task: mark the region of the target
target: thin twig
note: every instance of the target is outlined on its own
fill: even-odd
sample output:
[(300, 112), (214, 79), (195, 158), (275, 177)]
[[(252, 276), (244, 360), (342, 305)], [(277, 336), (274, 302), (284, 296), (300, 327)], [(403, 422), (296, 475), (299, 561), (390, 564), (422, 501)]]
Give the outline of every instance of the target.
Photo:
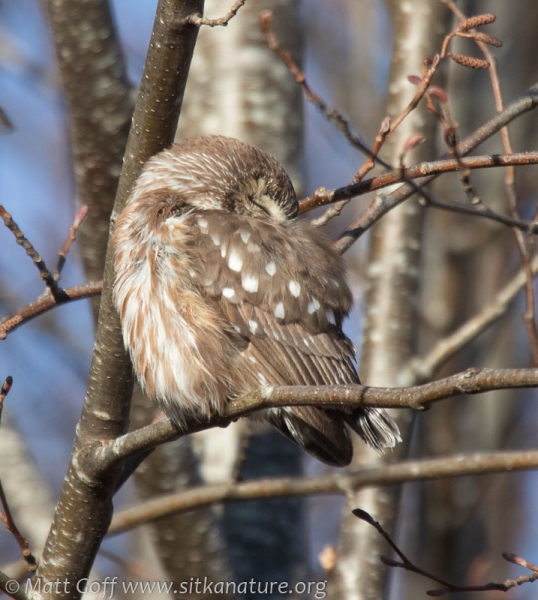
[(504, 591), (508, 590), (526, 583), (533, 582), (538, 579), (538, 568), (530, 563), (528, 563), (519, 557), (509, 554), (503, 554), (503, 558), (509, 562), (514, 562), (530, 569), (534, 571), (532, 575), (522, 576), (512, 580), (507, 580), (501, 583), (497, 583), (491, 582), (483, 585), (475, 586), (459, 586), (446, 581), (428, 572), (414, 564), (400, 549), (395, 543), (387, 532), (382, 527), (379, 522), (375, 521), (371, 515), (362, 509), (356, 509), (352, 511), (355, 516), (374, 527), (384, 538), (401, 560), (401, 562), (384, 556), (380, 557), (382, 562), (388, 566), (402, 568), (408, 571), (413, 572), (443, 586), (443, 588), (426, 592), (429, 596), (437, 597), (447, 593), (464, 592), (479, 592), (495, 590)]
[(3, 409), (3, 404), (4, 400), (8, 394), (12, 387), (13, 381), (12, 376), (7, 376), (2, 385), (0, 389), (0, 423)]
[[(380, 151), (388, 135), (390, 127), (390, 120), (387, 116), (383, 121), (374, 143), (371, 154), (367, 158), (365, 162), (355, 175), (351, 183), (354, 184), (363, 180), (367, 173), (371, 171), (375, 166), (375, 162)], [(332, 218), (339, 215), (345, 206), (350, 202), (351, 198), (347, 198), (340, 201), (330, 208), (319, 218), (311, 221), (312, 225), (318, 227), (326, 225)]]
[[(385, 196), (381, 200), (377, 200), (373, 207), (369, 207), (366, 215), (352, 223), (335, 244), (336, 249), (343, 253), (370, 227), (387, 212), (416, 193), (418, 187), (423, 186), (433, 180), (435, 176), (420, 177), (411, 184), (407, 183), (401, 186), (394, 192)], [(461, 156), (464, 156), (515, 118), (536, 107), (538, 103), (538, 85), (534, 85), (504, 110), (479, 128), (472, 134), (458, 144), (458, 150)], [(362, 182), (356, 186), (364, 185), (367, 182)]]
[[(266, 39), (270, 50), (274, 52), (286, 66), (294, 79), (301, 87), (308, 101), (315, 105), (323, 115), (340, 130), (351, 145), (367, 155), (369, 157), (375, 157), (373, 151), (352, 132), (349, 124), (349, 120), (345, 117), (335, 108), (329, 108), (326, 102), (317, 94), (310, 87), (303, 72), (299, 68), (295, 62), (290, 52), (281, 46), (272, 28), (272, 11), (263, 11), (260, 15), (259, 20), (260, 28)], [(391, 169), (391, 166), (381, 161), (378, 161), (385, 167)]]
[(13, 535), (20, 548), (23, 560), (26, 562), (29, 571), (35, 571), (37, 568), (36, 558), (31, 553), (28, 542), (22, 535), (18, 529), (13, 519), (3, 488), (1, 480), (0, 481), (0, 503), (2, 506), (2, 511), (0, 511), (0, 516), (9, 532)]
[[(433, 177), (445, 173), (457, 171), (459, 167), (458, 162), (454, 159), (445, 157), (435, 161), (429, 161), (405, 168), (403, 172), (396, 172), (388, 173), (357, 183), (330, 190), (320, 188), (311, 196), (304, 199), (300, 202), (300, 213), (303, 214), (321, 206), (328, 205), (346, 198), (352, 198), (399, 183), (403, 183), (407, 180), (417, 180), (416, 185), (420, 184), (423, 177), (427, 184)], [(502, 167), (512, 165), (524, 166), (538, 164), (538, 152), (525, 152), (508, 155), (485, 155), (469, 157), (460, 159), (464, 166), (471, 169)]]
[(63, 289), (63, 295), (61, 299), (55, 299), (50, 293), (42, 295), (35, 301), (19, 309), (14, 313), (0, 320), (0, 340), (6, 339), (7, 334), (26, 322), (58, 306), (77, 300), (98, 296), (102, 290), (102, 281), (98, 281)]
[(59, 254), (58, 262), (56, 271), (54, 275), (55, 280), (58, 281), (60, 278), (62, 270), (65, 264), (66, 259), (72, 245), (76, 239), (77, 231), (88, 211), (88, 206), (82, 206), (77, 213), (73, 223), (69, 230), (68, 236)]
[(199, 27), (203, 25), (211, 27), (221, 26), (226, 27), (231, 19), (235, 17), (241, 7), (245, 4), (246, 0), (237, 0), (228, 12), (222, 17), (214, 19), (209, 19), (197, 14), (198, 15), (192, 15), (184, 19), (182, 23), (195, 25), (195, 26)]
[(0, 132), (3, 133), (10, 132), (14, 130), (14, 127), (12, 123), (5, 112), (1, 106), (0, 109)]
[[(514, 227), (514, 233), (521, 258), (526, 274), (526, 308), (523, 318), (530, 344), (534, 364), (538, 366), (538, 333), (536, 324), (535, 297), (531, 264), (532, 251), (534, 247), (534, 237), (529, 238), (527, 245), (523, 232)], [(470, 37), (473, 37), (490, 66), (489, 70), (496, 110), (500, 113), (505, 108), (495, 60), (487, 43), (478, 38), (473, 31)], [(520, 218), (517, 208), (517, 194), (515, 184), (515, 166), (509, 166), (506, 171), (505, 180), (509, 214), (516, 220)], [(507, 127), (502, 127), (501, 132), (501, 137), (505, 153), (512, 153), (513, 150), (509, 132)], [(464, 14), (459, 10), (452, 0), (443, 0), (449, 9), (459, 18), (462, 23), (468, 21)], [(528, 232), (530, 236), (535, 232)]]
[(5, 226), (14, 234), (17, 244), (21, 246), (25, 250), (27, 255), (31, 258), (38, 269), (40, 273), (40, 277), (45, 283), (54, 298), (59, 301), (63, 298), (64, 292), (58, 285), (52, 274), (47, 267), (45, 263), (30, 241), (24, 235), (24, 234), (12, 218), (12, 215), (6, 211), (4, 207), (0, 204), (0, 216), (4, 222)]
[(423, 189), (421, 189), (421, 194), (422, 198), (420, 200), (424, 205), (454, 213), (465, 214), (469, 216), (485, 218), (511, 227), (523, 232), (538, 231), (538, 222), (521, 221), (510, 216), (503, 215), (494, 211), (480, 201), (471, 205), (460, 203), (446, 203), (435, 198)]
[(115, 514), (107, 535), (117, 535), (149, 522), (193, 509), (220, 503), (281, 497), (332, 494), (345, 494), (365, 487), (390, 485), (413, 481), (426, 481), (465, 475), (477, 475), (535, 469), (538, 465), (538, 451), (510, 451), (466, 454), (458, 454), (446, 457), (404, 461), (375, 468), (367, 468), (352, 472), (346, 472), (313, 478), (271, 478), (252, 481), (228, 483), (198, 487), (151, 499), (120, 511)]
[[(22, 556), (30, 571), (35, 571), (37, 567), (35, 558), (30, 551), (28, 543), (22, 536), (15, 523), (4, 492), (1, 480), (0, 481), (0, 504), (2, 508), (0, 511), (0, 516), (9, 532), (13, 535), (21, 550)], [(4, 401), (11, 389), (13, 384), (13, 377), (7, 376), (0, 389), (0, 421), (2, 413)]]

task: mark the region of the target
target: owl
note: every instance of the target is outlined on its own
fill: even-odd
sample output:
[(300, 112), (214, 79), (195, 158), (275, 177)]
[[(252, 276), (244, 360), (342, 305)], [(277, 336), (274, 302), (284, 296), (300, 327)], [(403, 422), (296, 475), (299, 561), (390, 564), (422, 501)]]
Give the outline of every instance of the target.
[[(117, 222), (113, 236), (115, 267), (114, 301), (120, 317), (125, 344), (142, 389), (179, 428), (188, 418), (203, 421), (222, 412), (230, 398), (270, 385), (358, 384), (359, 380), (354, 363), (355, 347), (342, 331), (342, 323), (353, 301), (345, 276), (342, 258), (332, 247), (328, 237), (307, 222), (298, 219), (298, 203), (292, 183), (281, 165), (269, 154), (232, 138), (213, 136), (188, 139), (156, 155), (147, 162)], [(352, 460), (352, 446), (348, 425), (376, 450), (393, 447), (400, 438), (397, 427), (385, 411), (373, 408), (326, 408), (307, 406), (267, 409), (257, 414), (315, 457), (328, 465), (345, 466)]]

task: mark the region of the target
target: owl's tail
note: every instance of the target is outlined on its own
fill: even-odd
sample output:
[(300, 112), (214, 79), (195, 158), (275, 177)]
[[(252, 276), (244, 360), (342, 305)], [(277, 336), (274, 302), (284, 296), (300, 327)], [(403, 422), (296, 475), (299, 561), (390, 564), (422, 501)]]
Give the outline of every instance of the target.
[(349, 426), (370, 446), (379, 453), (382, 453), (385, 449), (394, 447), (397, 443), (401, 442), (401, 436), (397, 425), (384, 409), (373, 408), (359, 408), (354, 410), (352, 414), (344, 414), (344, 418)]
[(317, 459), (331, 466), (345, 467), (350, 464), (353, 454), (353, 448), (349, 433), (346, 427), (346, 423), (369, 445), (380, 453), (386, 448), (393, 448), (401, 439), (397, 425), (383, 409), (359, 408), (348, 414), (339, 410), (329, 410), (308, 406), (297, 406), (265, 411), (265, 417), (285, 435)]

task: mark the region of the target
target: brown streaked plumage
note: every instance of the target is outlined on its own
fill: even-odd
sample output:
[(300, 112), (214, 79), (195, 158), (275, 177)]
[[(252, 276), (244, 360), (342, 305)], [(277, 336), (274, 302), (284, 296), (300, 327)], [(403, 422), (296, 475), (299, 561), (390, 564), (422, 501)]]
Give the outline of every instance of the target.
[[(228, 399), (268, 384), (301, 385), (358, 383), (353, 344), (342, 332), (342, 321), (350, 310), (352, 300), (341, 257), (333, 250), (327, 237), (306, 222), (296, 220), (298, 205), (291, 181), (278, 162), (272, 156), (230, 137), (192, 138), (149, 159), (117, 223), (113, 238), (116, 274), (114, 298), (121, 319), (125, 343), (130, 352), (137, 377), (145, 391), (175, 423), (182, 424), (187, 416), (202, 420), (221, 410)], [(396, 425), (382, 409), (328, 410), (315, 407), (291, 407), (264, 411), (261, 416), (317, 458), (331, 465), (346, 466), (352, 458), (352, 447), (346, 423), (376, 450), (394, 446), (400, 438)]]

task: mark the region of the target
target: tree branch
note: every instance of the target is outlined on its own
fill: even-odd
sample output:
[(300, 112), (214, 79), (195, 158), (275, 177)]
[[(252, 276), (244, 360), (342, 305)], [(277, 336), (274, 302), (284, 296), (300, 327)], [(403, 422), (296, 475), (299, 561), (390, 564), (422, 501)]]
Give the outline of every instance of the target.
[(64, 295), (58, 300), (53, 297), (51, 293), (46, 293), (33, 302), (19, 309), (14, 313), (1, 319), (0, 322), (0, 340), (5, 339), (9, 333), (21, 325), (36, 317), (37, 317), (54, 308), (73, 301), (97, 296), (101, 294), (102, 288), (102, 281), (98, 281), (68, 288), (62, 288)]
[(36, 250), (31, 242), (26, 237), (12, 217), (10, 213), (6, 211), (4, 207), (0, 204), (0, 215), (6, 227), (12, 232), (16, 239), (16, 243), (22, 247), (35, 264), (40, 273), (40, 277), (45, 283), (50, 293), (57, 302), (63, 300), (63, 291), (58, 285), (56, 280), (46, 265), (40, 254)]
[[(495, 298), (478, 313), (460, 326), (454, 332), (439, 340), (435, 344), (425, 355), (411, 359), (407, 365), (408, 375), (402, 374), (402, 380), (411, 384), (420, 381), (429, 380), (438, 368), (474, 339), (488, 327), (505, 314), (510, 304), (521, 290), (526, 286), (527, 280), (526, 267), (523, 267), (497, 294)], [(538, 256), (535, 256), (531, 263), (531, 269), (535, 275), (538, 271)]]
[[(120, 463), (94, 478), (86, 474), (84, 458), (104, 439), (113, 439), (126, 432), (132, 387), (132, 367), (124, 349), (119, 319), (112, 300), (113, 252), (108, 248), (97, 332), (86, 397), (74, 447), (63, 488), (38, 572), (43, 584), (60, 580), (78, 581), (88, 574), (112, 515), (112, 500), (121, 471)], [(172, 23), (177, 14), (186, 16), (203, 11), (203, 0), (160, 0), (158, 6), (150, 45), (127, 146), (126, 155), (114, 208), (115, 214), (122, 210), (130, 191), (144, 164), (149, 158), (172, 142), (180, 112), (187, 76), (198, 31), (195, 26), (189, 25), (178, 30)], [(67, 593), (51, 594), (42, 597), (60, 600), (67, 597)]]
[(292, 405), (303, 406), (315, 405), (330, 408), (345, 406), (356, 407), (411, 408), (415, 410), (426, 410), (432, 403), (464, 394), (477, 394), (495, 390), (538, 387), (538, 369), (479, 369), (471, 368), (457, 374), (433, 382), (412, 387), (396, 388), (371, 387), (359, 385), (309, 386), (266, 386), (254, 393), (247, 394), (231, 400), (223, 413), (204, 423), (194, 420), (188, 421), (184, 429), (178, 429), (166, 418), (119, 437), (111, 442), (94, 448), (92, 452), (80, 457), (87, 465), (87, 476), (94, 479), (128, 457), (150, 450), (161, 444), (195, 432), (218, 426), (224, 426), (237, 419), (261, 410)]
[(523, 566), (533, 571), (532, 575), (521, 576), (516, 579), (511, 580), (509, 579), (501, 583), (491, 582), (486, 584), (470, 586), (462, 586), (453, 584), (434, 575), (426, 571), (409, 560), (379, 523), (372, 518), (367, 512), (361, 509), (356, 509), (352, 511), (355, 516), (374, 527), (383, 537), (401, 560), (401, 562), (385, 556), (380, 556), (381, 561), (386, 565), (390, 567), (398, 567), (420, 575), (430, 580), (443, 586), (443, 588), (434, 590), (430, 590), (425, 593), (429, 596), (438, 597), (447, 593), (464, 592), (481, 592), (494, 590), (503, 591), (507, 591), (522, 584), (532, 582), (538, 579), (538, 567), (515, 555), (509, 554), (503, 554), (503, 558), (509, 562)]
[(31, 595), (25, 592), (24, 588), (20, 585), (18, 581), (0, 570), (0, 591), (1, 591), (11, 598), (15, 600), (31, 600)]
[(115, 513), (107, 535), (117, 535), (140, 525), (174, 514), (217, 503), (291, 496), (302, 496), (326, 494), (345, 494), (365, 487), (382, 486), (413, 481), (433, 480), (468, 475), (489, 474), (534, 469), (538, 467), (538, 451), (508, 451), (504, 452), (463, 454), (433, 459), (410, 460), (375, 468), (365, 469), (355, 472), (312, 478), (278, 478), (219, 485), (203, 486), (153, 499)]

